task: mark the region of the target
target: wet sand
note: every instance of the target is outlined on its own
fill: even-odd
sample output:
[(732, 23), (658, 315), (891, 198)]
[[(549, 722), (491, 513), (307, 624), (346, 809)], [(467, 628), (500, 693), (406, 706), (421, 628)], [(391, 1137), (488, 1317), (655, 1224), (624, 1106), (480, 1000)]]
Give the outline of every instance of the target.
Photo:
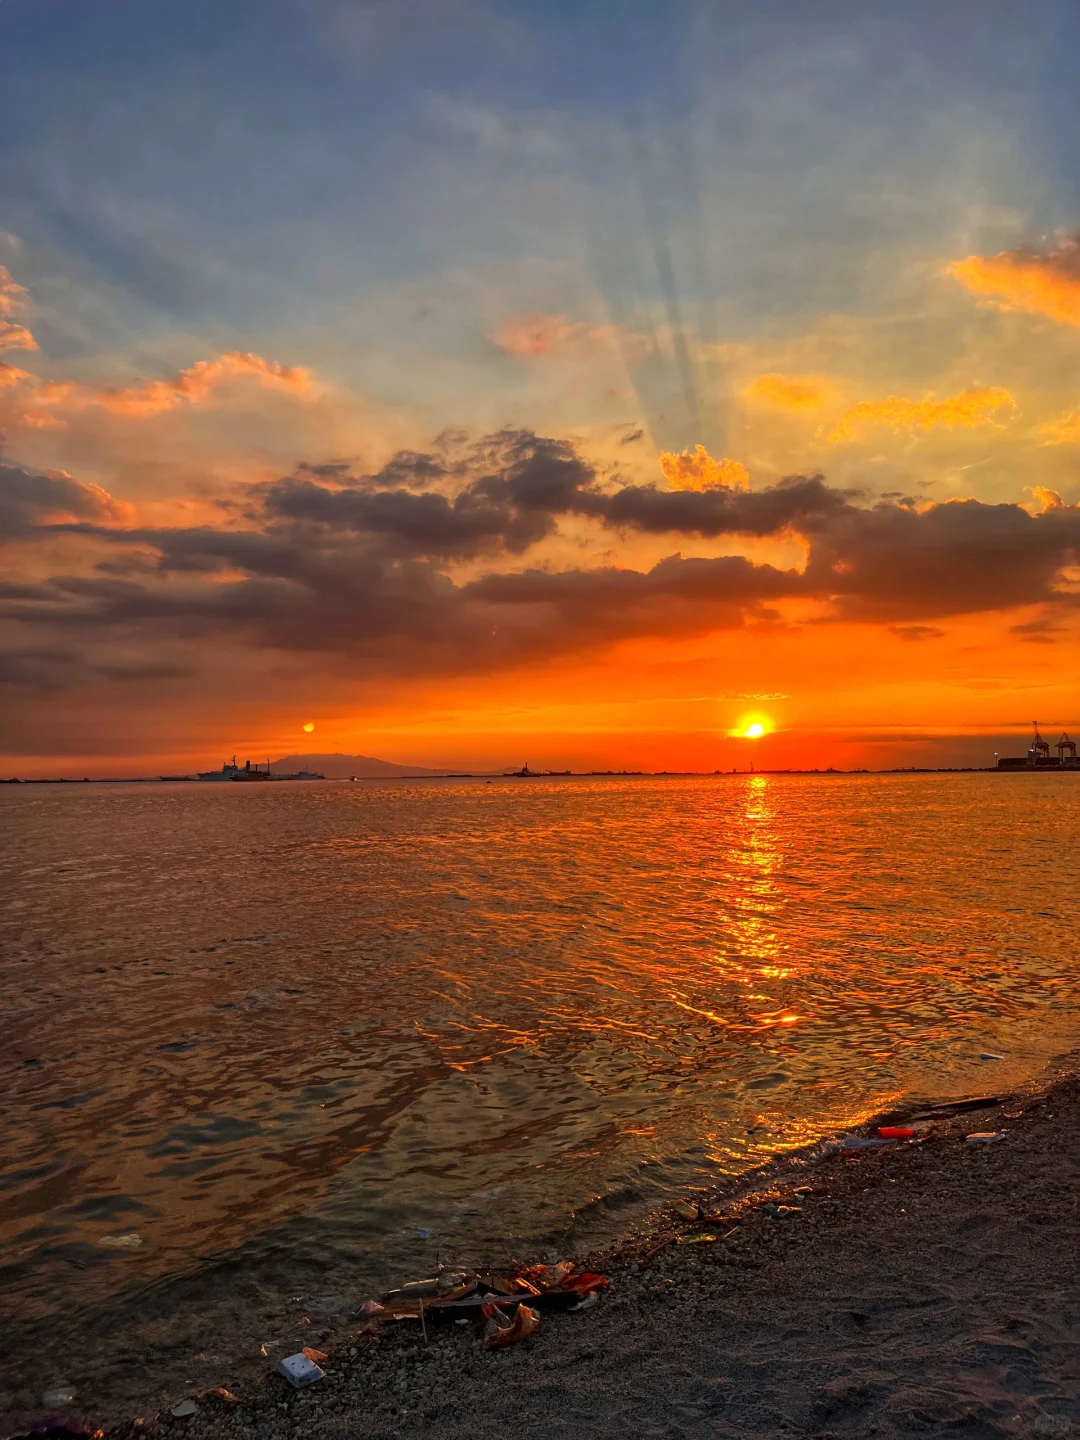
[[(485, 1352), (473, 1328), (430, 1329), (426, 1345), (415, 1322), (402, 1322), (378, 1339), (311, 1321), (304, 1340), (329, 1352), (327, 1380), (299, 1393), (273, 1374), (245, 1383), (220, 1376), (240, 1397), (237, 1404), (204, 1395), (193, 1418), (85, 1415), (120, 1440), (148, 1434), (176, 1440), (369, 1440), (420, 1435), (470, 1440), (516, 1432), (535, 1437), (728, 1437), (732, 1440), (945, 1434), (972, 1437), (1080, 1434), (1080, 1144), (1080, 1080), (1073, 1075), (1044, 1094), (953, 1117), (923, 1144), (831, 1157), (784, 1185), (723, 1208), (743, 1223), (705, 1230), (729, 1237), (701, 1245), (671, 1244), (647, 1260), (659, 1237), (635, 1237), (603, 1256), (582, 1257), (611, 1276), (611, 1288), (596, 1307), (578, 1314), (547, 1316), (535, 1336), (504, 1352)], [(1006, 1129), (1005, 1140), (985, 1146), (964, 1141), (966, 1133)], [(778, 1220), (768, 1216), (767, 1203), (797, 1204), (802, 1214)], [(4, 1397), (19, 1412), (31, 1398), (25, 1392)]]

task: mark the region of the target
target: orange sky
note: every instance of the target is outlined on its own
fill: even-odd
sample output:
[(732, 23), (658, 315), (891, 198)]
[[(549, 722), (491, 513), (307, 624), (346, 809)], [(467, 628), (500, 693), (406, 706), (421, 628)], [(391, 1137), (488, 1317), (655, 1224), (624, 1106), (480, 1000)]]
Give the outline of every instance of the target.
[[(997, 100), (971, 76), (972, 125), (928, 82), (929, 116), (896, 93), (856, 147), (856, 98), (841, 132), (823, 108), (800, 109), (748, 77), (732, 78), (748, 116), (746, 134), (689, 166), (686, 147), (721, 121), (700, 95), (693, 121), (652, 120), (650, 162), (627, 159), (634, 118), (424, 95), (437, 126), (446, 190), (432, 170), (433, 137), (410, 130), (393, 162), (414, 181), (351, 221), (322, 210), (322, 229), (264, 229), (237, 261), (223, 259), (260, 173), (212, 156), (183, 243), (128, 191), (127, 130), (84, 158), (114, 201), (74, 239), (47, 228), (47, 168), (34, 172), (15, 228), (0, 231), (0, 773), (99, 775), (204, 769), (227, 756), (342, 751), (425, 765), (704, 769), (729, 767), (989, 763), (1001, 747), (1021, 752), (1033, 716), (1049, 736), (1080, 727), (1080, 242), (1062, 190), (1018, 127), (1013, 150), (985, 144)], [(819, 176), (820, 195), (793, 187), (802, 148), (826, 137), (843, 152)], [(49, 155), (81, 154), (74, 116), (51, 136)], [(205, 104), (236, 117), (246, 103), (206, 82)], [(586, 131), (601, 160), (584, 191), (579, 181)], [(859, 30), (869, 72), (891, 59)], [(280, 142), (251, 130), (244, 142), (265, 159)], [(430, 206), (422, 253), (408, 206)], [(751, 716), (767, 725), (760, 742), (732, 738)], [(935, 63), (919, 47), (899, 63), (922, 75)], [(373, 165), (387, 137), (363, 131)], [(186, 142), (155, 128), (162, 155)]]

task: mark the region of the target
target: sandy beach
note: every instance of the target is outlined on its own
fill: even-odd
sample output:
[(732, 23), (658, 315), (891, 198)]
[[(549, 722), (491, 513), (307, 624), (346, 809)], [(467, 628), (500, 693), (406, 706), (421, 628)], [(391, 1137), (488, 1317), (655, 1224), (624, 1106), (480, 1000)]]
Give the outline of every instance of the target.
[[(719, 1234), (716, 1242), (658, 1244), (667, 1232), (628, 1239), (613, 1251), (580, 1259), (610, 1275), (609, 1292), (588, 1312), (545, 1317), (533, 1337), (501, 1352), (485, 1351), (474, 1326), (431, 1328), (425, 1344), (416, 1322), (400, 1322), (378, 1338), (311, 1323), (307, 1342), (328, 1352), (326, 1380), (298, 1393), (272, 1372), (256, 1380), (221, 1375), (236, 1403), (204, 1393), (193, 1416), (83, 1414), (86, 1423), (122, 1440), (148, 1434), (198, 1440), (338, 1440), (431, 1435), (463, 1440), (522, 1430), (533, 1436), (777, 1437), (900, 1436), (943, 1433), (968, 1437), (1062, 1435), (1080, 1431), (1078, 1127), (1080, 1123), (1080, 1081), (1074, 1075), (1042, 1093), (941, 1119), (924, 1143), (832, 1156), (785, 1184), (721, 1207), (741, 1221), (724, 1228), (674, 1219), (672, 1232)], [(5, 1397), (24, 1421), (33, 1398), (24, 1391)], [(966, 1134), (1006, 1131), (996, 1144), (972, 1143)], [(776, 1203), (800, 1212), (773, 1219)]]

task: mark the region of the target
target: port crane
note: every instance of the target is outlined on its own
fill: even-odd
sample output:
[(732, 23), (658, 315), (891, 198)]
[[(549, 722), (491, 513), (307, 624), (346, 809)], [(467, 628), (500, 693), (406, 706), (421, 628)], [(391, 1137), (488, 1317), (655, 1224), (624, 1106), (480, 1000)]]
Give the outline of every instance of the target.
[(1028, 752), (1028, 759), (1037, 763), (1049, 761), (1050, 745), (1040, 734), (1037, 721), (1033, 719), (1033, 739)]
[(1059, 763), (1064, 764), (1067, 751), (1074, 763), (1077, 758), (1077, 743), (1071, 740), (1067, 733), (1063, 733), (1056, 746), (1059, 757)]

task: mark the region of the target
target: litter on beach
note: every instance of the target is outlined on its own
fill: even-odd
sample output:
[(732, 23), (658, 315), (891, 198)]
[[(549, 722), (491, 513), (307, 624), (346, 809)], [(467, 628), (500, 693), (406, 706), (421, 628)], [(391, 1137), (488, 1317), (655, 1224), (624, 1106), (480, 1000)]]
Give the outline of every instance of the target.
[(237, 1405), (241, 1403), (238, 1397), (224, 1387), (214, 1387), (199, 1392), (198, 1399), (200, 1400), (212, 1397), (227, 1405)]
[(975, 1132), (965, 1137), (966, 1141), (973, 1143), (989, 1144), (1004, 1140), (1005, 1136), (1007, 1132)]
[(519, 1304), (513, 1317), (506, 1314), (497, 1303), (488, 1303), (481, 1308), (485, 1319), (484, 1346), (489, 1349), (505, 1347), (529, 1336), (537, 1329), (540, 1323), (540, 1312), (524, 1304)]
[(570, 1261), (564, 1261), (551, 1265), (538, 1265), (526, 1268), (521, 1273), (521, 1278), (541, 1292), (553, 1291), (565, 1285), (574, 1270), (574, 1264)]
[(197, 1406), (194, 1400), (186, 1399), (171, 1407), (170, 1414), (175, 1418), (186, 1418), (194, 1415), (197, 1410)]
[(998, 1095), (988, 1095), (946, 1102), (934, 1106), (911, 1117), (913, 1120), (936, 1119), (973, 1110), (991, 1107), (1003, 1103), (1005, 1097)]
[(143, 1244), (142, 1238), (138, 1233), (130, 1232), (129, 1233), (100, 1236), (97, 1243), (101, 1246), (111, 1248), (138, 1248)]
[(308, 1358), (302, 1351), (283, 1359), (278, 1366), (278, 1371), (294, 1388), (299, 1389), (322, 1380), (325, 1373), (318, 1364)]
[(583, 1299), (576, 1304), (569, 1307), (570, 1312), (580, 1312), (592, 1308), (599, 1303), (599, 1291), (591, 1291), (585, 1295)]
[(65, 1385), (61, 1385), (45, 1391), (41, 1396), (42, 1404), (49, 1410), (66, 1408), (75, 1402), (75, 1390)]
[(878, 1127), (878, 1137), (882, 1139), (888, 1139), (897, 1140), (914, 1138), (916, 1132), (913, 1128), (890, 1126)]
[(852, 1135), (842, 1138), (842, 1146), (845, 1151), (851, 1151), (872, 1150), (894, 1145), (898, 1142), (894, 1139), (880, 1138), (870, 1138)]

